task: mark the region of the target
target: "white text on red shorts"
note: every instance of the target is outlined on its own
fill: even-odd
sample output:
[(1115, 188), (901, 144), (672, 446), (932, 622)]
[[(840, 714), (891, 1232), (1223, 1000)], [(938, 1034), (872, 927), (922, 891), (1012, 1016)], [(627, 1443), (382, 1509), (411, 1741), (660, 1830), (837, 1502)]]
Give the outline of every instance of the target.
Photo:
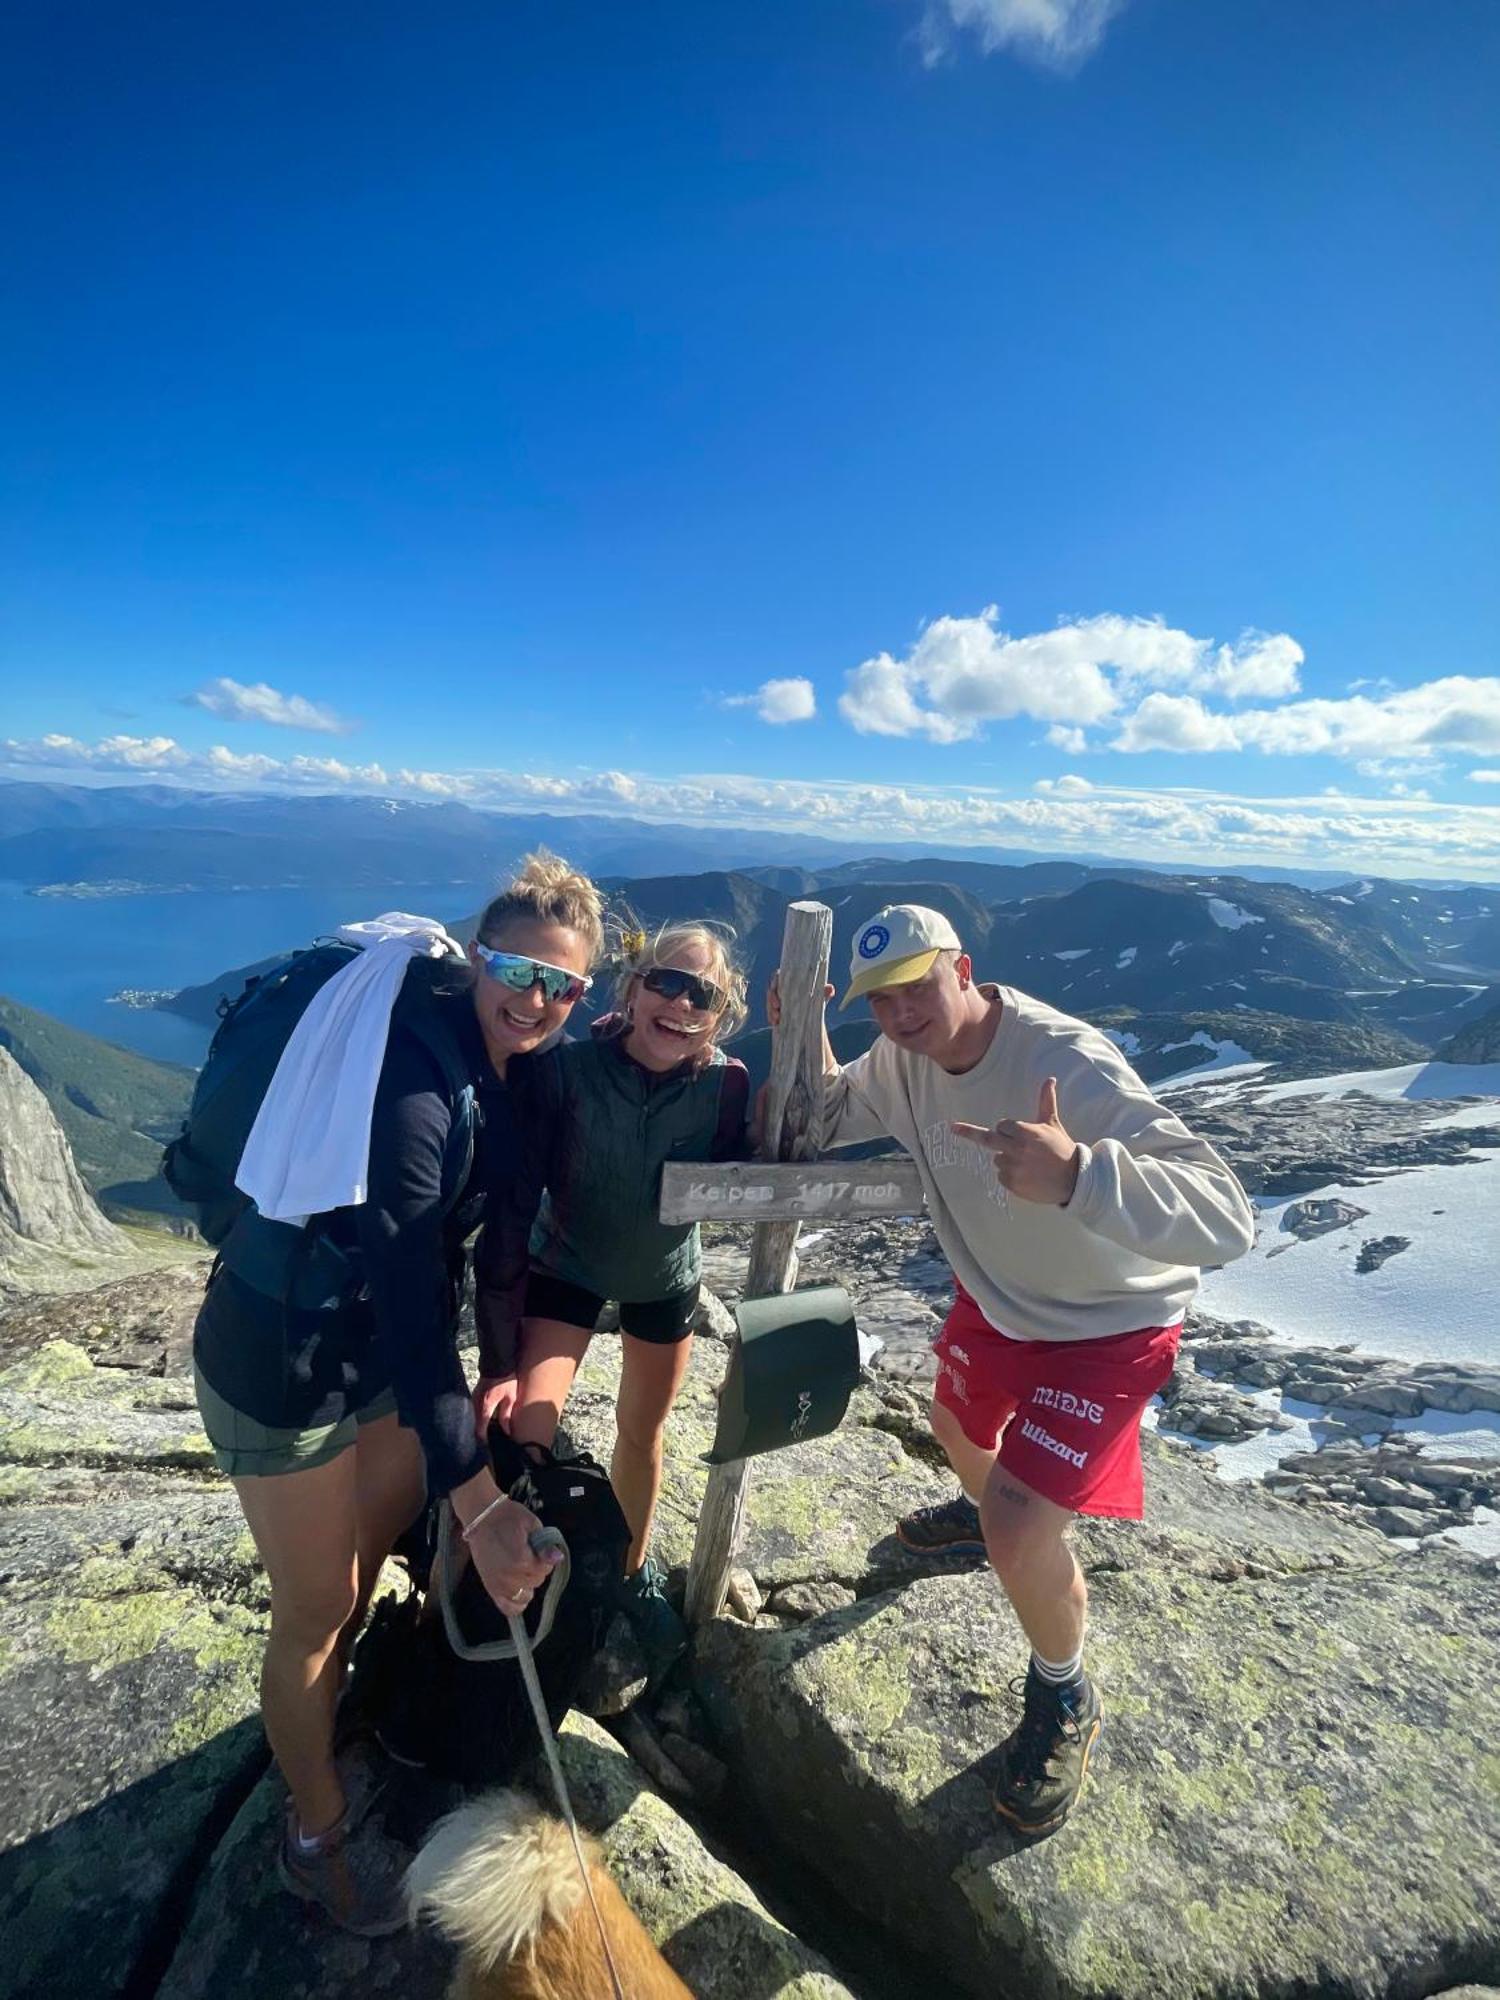
[(1087, 1452), (1074, 1449), (1056, 1438), (1032, 1420), (1023, 1419), (1020, 1426), (1022, 1437), (1080, 1469), (1084, 1467), (1088, 1456)]
[(1102, 1424), (1104, 1412), (1102, 1404), (1077, 1396), (1073, 1392), (1046, 1386), (1038, 1386), (1033, 1389), (1031, 1400), (1034, 1404), (1056, 1411), (1060, 1414), (1077, 1417), (1097, 1425)]

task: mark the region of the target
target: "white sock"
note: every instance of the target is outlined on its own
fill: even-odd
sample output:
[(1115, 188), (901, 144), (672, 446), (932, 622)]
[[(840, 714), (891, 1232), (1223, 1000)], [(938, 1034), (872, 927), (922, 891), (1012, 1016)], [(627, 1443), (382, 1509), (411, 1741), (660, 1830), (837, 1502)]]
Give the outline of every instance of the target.
[(1031, 1659), (1033, 1668), (1040, 1679), (1054, 1686), (1068, 1686), (1083, 1678), (1082, 1658), (1082, 1644), (1069, 1659), (1059, 1662), (1050, 1661), (1043, 1658), (1033, 1649)]

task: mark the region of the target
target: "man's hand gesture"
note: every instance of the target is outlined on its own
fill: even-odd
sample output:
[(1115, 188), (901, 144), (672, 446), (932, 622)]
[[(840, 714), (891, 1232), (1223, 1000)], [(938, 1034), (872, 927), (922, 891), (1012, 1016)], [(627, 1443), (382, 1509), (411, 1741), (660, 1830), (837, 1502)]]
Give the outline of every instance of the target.
[(992, 1127), (956, 1121), (951, 1124), (952, 1133), (990, 1151), (995, 1157), (996, 1174), (1001, 1185), (1024, 1200), (1065, 1206), (1074, 1192), (1079, 1168), (1079, 1146), (1068, 1134), (1059, 1115), (1056, 1077), (1048, 1077), (1042, 1083), (1036, 1120), (1003, 1119)]

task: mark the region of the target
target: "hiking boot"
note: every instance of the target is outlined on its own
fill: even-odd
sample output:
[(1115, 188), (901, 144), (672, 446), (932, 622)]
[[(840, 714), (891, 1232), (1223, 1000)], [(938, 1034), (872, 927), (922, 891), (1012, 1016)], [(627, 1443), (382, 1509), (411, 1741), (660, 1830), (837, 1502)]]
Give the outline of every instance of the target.
[(665, 1595), (665, 1574), (649, 1556), (638, 1571), (623, 1580), (619, 1604), (634, 1631), (646, 1664), (648, 1687), (655, 1688), (688, 1647), (688, 1629)]
[(361, 1822), (389, 1782), (391, 1773), (375, 1745), (359, 1739), (338, 1749), (335, 1760), (337, 1773), (345, 1799), (345, 1812), (340, 1823), (352, 1832)]
[(376, 1937), (392, 1934), (408, 1922), (403, 1879), (412, 1857), (409, 1851), (386, 1836), (373, 1821), (351, 1826), (348, 1813), (308, 1853), (296, 1839), (296, 1807), (290, 1807), (278, 1857), (278, 1873), (284, 1886), (299, 1899), (321, 1906), (337, 1926), (359, 1936)]
[(923, 1557), (984, 1556), (986, 1551), (978, 1507), (964, 1494), (950, 1502), (926, 1506), (899, 1520), (896, 1531), (899, 1542), (910, 1553)]
[(1060, 1689), (1042, 1680), (1033, 1669), (1011, 1686), (1025, 1696), (1021, 1722), (1002, 1747), (1003, 1771), (991, 1797), (995, 1810), (1021, 1833), (1036, 1836), (1052, 1832), (1064, 1822), (1079, 1794), (1102, 1723), (1102, 1708), (1091, 1682), (1085, 1677), (1068, 1689)]

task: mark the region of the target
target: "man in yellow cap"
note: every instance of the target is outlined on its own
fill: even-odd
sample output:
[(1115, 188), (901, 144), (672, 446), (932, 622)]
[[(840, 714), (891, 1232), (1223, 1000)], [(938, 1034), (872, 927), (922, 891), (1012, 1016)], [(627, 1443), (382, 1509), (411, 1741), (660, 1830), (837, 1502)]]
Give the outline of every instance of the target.
[(1101, 1724), (1101, 1703), (1082, 1665), (1087, 1592), (1066, 1533), (1077, 1513), (1139, 1519), (1142, 1512), (1141, 1415), (1174, 1368), (1183, 1315), (1205, 1265), (1223, 1265), (1253, 1244), (1253, 1211), (1229, 1167), (1153, 1096), (1104, 1034), (1010, 987), (981, 983), (949, 920), (934, 909), (901, 903), (880, 910), (856, 931), (844, 1004), (866, 996), (881, 1034), (868, 1053), (840, 1068), (828, 1047), (824, 1139), (830, 1147), (894, 1136), (919, 1165), (932, 1224), (955, 1275), (955, 1301), (938, 1339), (932, 1426), (965, 1490), (960, 1499), (911, 1514), (898, 1525), (901, 1542), (919, 1557), (986, 1553), (1032, 1646), (1022, 1721), (1005, 1745), (994, 1806), (1018, 1830), (1038, 1836), (1060, 1826), (1077, 1798)]

